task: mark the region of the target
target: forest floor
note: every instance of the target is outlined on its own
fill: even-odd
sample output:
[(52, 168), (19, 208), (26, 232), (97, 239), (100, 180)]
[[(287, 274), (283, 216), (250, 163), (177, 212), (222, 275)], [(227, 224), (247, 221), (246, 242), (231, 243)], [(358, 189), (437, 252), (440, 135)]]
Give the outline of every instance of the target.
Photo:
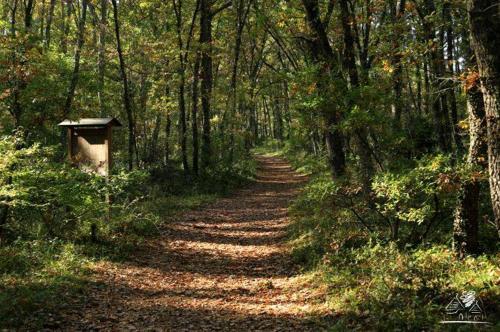
[(307, 179), (293, 171), (291, 167), (281, 159), (267, 156), (257, 156), (258, 170), (255, 182), (245, 188), (200, 209), (184, 213), (162, 229), (162, 235), (145, 241), (126, 261), (118, 263), (109, 261), (98, 263), (94, 266), (94, 281), (86, 292), (85, 301), (68, 305), (68, 312), (61, 312), (52, 328), (67, 330), (121, 330), (166, 331), (317, 331), (321, 329), (321, 318), (326, 312), (324, 291), (312, 285), (309, 277), (301, 275), (291, 259), (290, 249), (286, 242), (286, 233), (289, 222), (287, 208)]

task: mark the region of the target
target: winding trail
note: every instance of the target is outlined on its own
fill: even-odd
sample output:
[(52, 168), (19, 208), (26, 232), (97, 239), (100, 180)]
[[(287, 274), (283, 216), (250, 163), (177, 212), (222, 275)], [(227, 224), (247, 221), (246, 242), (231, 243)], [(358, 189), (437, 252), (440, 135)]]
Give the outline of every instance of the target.
[(259, 169), (256, 181), (248, 187), (199, 210), (188, 212), (166, 227), (163, 236), (149, 240), (125, 263), (102, 263), (96, 267), (97, 283), (85, 305), (65, 329), (80, 330), (92, 330), (185, 331), (318, 331), (319, 327), (310, 318), (318, 309), (318, 294), (297, 272), (290, 259), (290, 252), (284, 241), (288, 224), (287, 208), (305, 181), (304, 177), (294, 172), (288, 164), (279, 158), (258, 156)]

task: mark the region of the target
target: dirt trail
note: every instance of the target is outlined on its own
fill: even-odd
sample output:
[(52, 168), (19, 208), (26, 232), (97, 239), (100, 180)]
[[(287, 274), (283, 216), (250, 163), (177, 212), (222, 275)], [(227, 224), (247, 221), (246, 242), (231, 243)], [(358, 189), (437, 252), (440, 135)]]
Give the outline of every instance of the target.
[(110, 263), (101, 264), (97, 269), (98, 282), (106, 286), (93, 289), (90, 298), (67, 329), (84, 330), (194, 331), (315, 331), (320, 330), (308, 318), (313, 309), (316, 295), (296, 273), (284, 241), (286, 230), (288, 225), (287, 208), (305, 179), (293, 171), (287, 163), (277, 158), (267, 157), (258, 157), (259, 169), (257, 180), (247, 188), (239, 191), (202, 209), (185, 213), (180, 219), (168, 225), (164, 235), (147, 243), (127, 262), (122, 264)]

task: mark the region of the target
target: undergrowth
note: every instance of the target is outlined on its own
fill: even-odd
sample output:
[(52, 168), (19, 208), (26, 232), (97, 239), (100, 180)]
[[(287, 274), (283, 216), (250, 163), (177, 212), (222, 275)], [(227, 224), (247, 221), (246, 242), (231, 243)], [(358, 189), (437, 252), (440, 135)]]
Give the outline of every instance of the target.
[[(318, 282), (327, 287), (327, 305), (332, 310), (334, 318), (328, 330), (335, 331), (355, 330), (362, 331), (398, 331), (471, 330), (471, 325), (444, 325), (439, 322), (446, 318), (445, 308), (455, 295), (467, 291), (475, 291), (482, 301), (489, 321), (496, 325), (491, 330), (500, 327), (500, 275), (498, 250), (485, 250), (493, 241), (494, 233), (486, 225), (482, 224), (483, 254), (461, 260), (456, 257), (451, 248), (451, 225), (454, 199), (449, 190), (443, 190), (433, 178), (449, 171), (449, 166), (442, 157), (433, 157), (412, 166), (413, 173), (396, 170), (377, 178), (377, 184), (385, 188), (392, 188), (379, 203), (396, 204), (397, 210), (384, 205), (371, 208), (352, 190), (347, 181), (333, 181), (325, 166), (326, 162), (320, 157), (297, 152), (288, 145), (278, 146), (274, 143), (268, 144), (257, 151), (287, 158), (296, 169), (309, 175), (310, 181), (290, 208), (292, 223), (289, 232), (289, 239), (295, 261), (307, 272), (314, 272)], [(425, 228), (435, 213), (433, 202), (429, 197), (437, 196), (440, 204), (439, 218), (422, 240), (414, 242), (411, 234)], [(396, 218), (396, 214), (409, 218), (401, 220), (401, 236), (396, 240), (392, 238), (385, 219)], [(411, 195), (405, 196), (401, 191), (411, 190)], [(381, 195), (384, 191), (375, 191)], [(393, 185), (392, 181), (400, 181)]]
[[(256, 164), (248, 155), (231, 168), (217, 167), (196, 178), (186, 175), (177, 167), (162, 168), (129, 172), (116, 171), (107, 184), (102, 178), (81, 172), (56, 161), (52, 162), (52, 150), (38, 147), (18, 152), (6, 144), (0, 147), (10, 153), (0, 166), (0, 177), (9, 178), (12, 185), (4, 186), (0, 196), (9, 198), (0, 202), (9, 205), (9, 218), (7, 224), (1, 227), (0, 258), (0, 328), (51, 329), (60, 307), (73, 305), (84, 300), (88, 284), (92, 282), (92, 265), (100, 261), (123, 261), (147, 238), (159, 235), (162, 227), (183, 211), (197, 208), (231, 192), (233, 188), (244, 185), (255, 173)], [(106, 192), (110, 195), (110, 204), (106, 204)], [(94, 239), (91, 235), (93, 227), (96, 231)]]

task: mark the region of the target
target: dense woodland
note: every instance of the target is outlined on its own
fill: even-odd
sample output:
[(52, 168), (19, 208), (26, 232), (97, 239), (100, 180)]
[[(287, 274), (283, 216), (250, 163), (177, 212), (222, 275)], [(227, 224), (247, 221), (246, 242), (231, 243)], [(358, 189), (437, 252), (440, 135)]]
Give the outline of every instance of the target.
[[(337, 327), (376, 326), (380, 328), (427, 329), (439, 319), (439, 305), (446, 304), (450, 294), (470, 288), (481, 294), (493, 317), (499, 313), (500, 161), (500, 37), (500, 3), (496, 0), (120, 0), (3, 0), (0, 5), (0, 269), (0, 318), (8, 326), (21, 326), (28, 314), (57, 292), (58, 285), (73, 282), (54, 278), (59, 272), (78, 276), (81, 262), (111, 258), (132, 248), (144, 237), (153, 236), (171, 212), (192, 207), (245, 183), (255, 174), (254, 153), (281, 153), (300, 171), (308, 174), (311, 180), (291, 208), (290, 242), (296, 259), (306, 271), (322, 271), (322, 282), (331, 287), (332, 311), (350, 306), (357, 318), (346, 316)], [(114, 130), (114, 173), (107, 179), (77, 170), (66, 161), (66, 133), (56, 125), (64, 119), (117, 117), (124, 127)], [(40, 297), (35, 283), (54, 286)], [(364, 282), (370, 282), (373, 293), (363, 293)], [(393, 316), (382, 322), (373, 317), (388, 314)], [(111, 203), (104, 198), (110, 191), (114, 197)]]

